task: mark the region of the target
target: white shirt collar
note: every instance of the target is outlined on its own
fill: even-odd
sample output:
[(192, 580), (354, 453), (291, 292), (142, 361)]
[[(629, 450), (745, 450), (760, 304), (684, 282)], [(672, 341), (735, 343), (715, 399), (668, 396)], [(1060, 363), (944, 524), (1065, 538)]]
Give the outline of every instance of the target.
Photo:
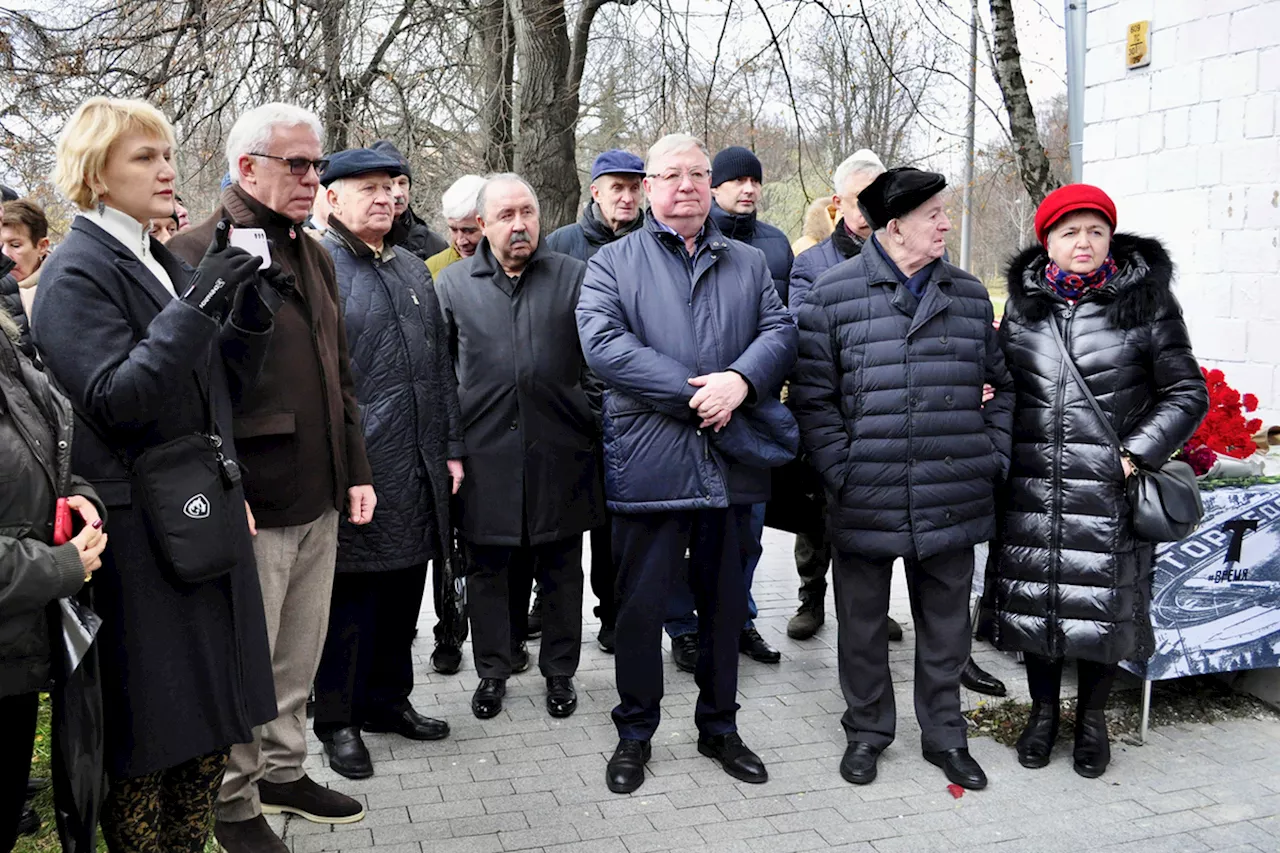
[(151, 257), (149, 236), (145, 227), (134, 218), (112, 207), (104, 205), (100, 208), (83, 211), (81, 215), (101, 228), (127, 248), (141, 260), (145, 261)]

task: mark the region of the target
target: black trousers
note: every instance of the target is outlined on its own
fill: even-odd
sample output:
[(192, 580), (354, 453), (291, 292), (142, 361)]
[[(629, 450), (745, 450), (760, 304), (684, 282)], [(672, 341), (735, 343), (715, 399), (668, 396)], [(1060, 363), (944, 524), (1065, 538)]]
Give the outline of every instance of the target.
[(38, 714), (38, 693), (28, 693), (0, 698), (0, 720), (4, 720), (4, 733), (0, 740), (0, 853), (9, 853), (16, 843), (18, 826), (26, 800), (26, 791)]
[[(967, 745), (966, 724), (961, 712), (959, 678), (971, 650), (969, 597), (973, 570), (973, 550), (966, 548), (925, 559), (905, 558), (906, 576), (916, 635), (915, 676), (915, 711), (922, 730), (922, 747), (928, 751), (962, 748)], [(833, 574), (838, 621), (839, 676), (847, 708), (842, 720), (849, 742), (863, 741), (883, 750), (895, 739), (896, 713), (888, 650), (888, 614), (893, 558), (869, 558), (836, 550)]]
[(520, 645), (527, 631), (529, 598), (535, 577), (541, 586), (543, 626), (539, 655), (539, 669), (544, 676), (571, 676), (576, 673), (581, 653), (583, 582), (582, 559), (582, 536), (578, 535), (544, 544), (513, 547), (467, 544), (472, 569), (468, 577), (468, 609), (477, 674), (482, 678), (509, 678), (512, 671), (512, 651)]
[(322, 737), (336, 730), (392, 717), (407, 709), (414, 682), (411, 647), (425, 589), (428, 565), (384, 572), (340, 572), (334, 578), (328, 630), (314, 683), (316, 699), (313, 730)]
[(819, 598), (825, 596), (827, 584), (827, 574), (832, 556), (825, 525), (818, 528), (812, 533), (796, 533), (794, 555), (798, 574), (801, 582), (800, 589), (800, 598), (806, 600), (815, 596)]
[(738, 641), (747, 612), (747, 591), (742, 577), (752, 539), (751, 506), (741, 505), (722, 510), (678, 511), (614, 516), (613, 535), (619, 594), (615, 664), (620, 703), (612, 713), (620, 738), (649, 740), (659, 725), (663, 688), (662, 631), (669, 589), (674, 581), (680, 583), (686, 549), (690, 555), (688, 566), (698, 617), (699, 660), (694, 676), (700, 692), (694, 719), (700, 734), (711, 736), (736, 731), (738, 656)]
[(606, 524), (590, 531), (591, 560), (590, 571), (590, 583), (592, 591), (598, 602), (593, 612), (601, 620), (602, 628), (612, 627), (616, 624), (617, 606), (617, 574), (612, 542), (612, 515), (606, 512)]
[[(1077, 662), (1077, 710), (1104, 710), (1119, 669), (1118, 664), (1102, 663), (1080, 659)], [(1052, 659), (1026, 653), (1025, 660), (1029, 690), (1033, 699), (1057, 705), (1060, 701), (1061, 682), (1065, 662), (1063, 658)]]

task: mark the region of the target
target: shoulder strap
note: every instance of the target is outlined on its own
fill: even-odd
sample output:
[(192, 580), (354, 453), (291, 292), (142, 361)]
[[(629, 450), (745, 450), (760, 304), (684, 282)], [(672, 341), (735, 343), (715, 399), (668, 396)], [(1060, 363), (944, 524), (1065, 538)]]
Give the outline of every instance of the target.
[(1064, 368), (1068, 370), (1097, 416), (1111, 443), (1119, 450), (1123, 451), (1123, 445), (1110, 420), (1103, 410), (1080, 373), (1063, 339), (1056, 316), (1051, 312), (1046, 320), (1063, 359)]

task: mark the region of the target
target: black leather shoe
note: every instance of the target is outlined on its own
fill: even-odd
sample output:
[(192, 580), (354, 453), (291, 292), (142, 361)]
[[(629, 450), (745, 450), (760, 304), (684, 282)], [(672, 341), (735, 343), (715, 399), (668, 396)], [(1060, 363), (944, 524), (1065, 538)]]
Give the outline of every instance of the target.
[(645, 777), (645, 765), (651, 757), (650, 742), (632, 739), (621, 739), (606, 767), (606, 783), (609, 790), (614, 793), (624, 794), (633, 792), (643, 784)]
[(764, 663), (778, 663), (781, 658), (781, 653), (766, 642), (754, 627), (743, 629), (740, 635), (739, 644), (739, 651), (756, 661)]
[(433, 651), (430, 660), (433, 670), (441, 674), (454, 674), (459, 671), (462, 661), (462, 651), (460, 647), (438, 644)]
[(597, 636), (598, 644), (603, 651), (609, 654), (614, 654), (616, 642), (616, 627), (613, 625), (605, 625), (603, 623)]
[(869, 784), (877, 778), (877, 763), (881, 750), (865, 742), (853, 741), (848, 746), (841, 761), (839, 769), (842, 778), (853, 784), (864, 785)]
[(968, 748), (954, 748), (935, 752), (924, 751), (922, 756), (932, 764), (943, 769), (948, 781), (970, 790), (981, 790), (987, 786), (987, 777), (978, 763), (970, 754)]
[(698, 639), (696, 633), (691, 633), (672, 638), (672, 657), (678, 669), (692, 674), (696, 669), (699, 654), (698, 645)]
[(1034, 699), (1029, 719), (1017, 741), (1016, 748), (1019, 763), (1024, 767), (1031, 769), (1038, 769), (1047, 766), (1050, 760), (1051, 752), (1058, 735), (1060, 714), (1058, 702), (1043, 702)]
[(362, 739), (360, 729), (353, 727), (346, 727), (326, 734), (320, 738), (331, 769), (348, 779), (365, 779), (371, 777), (374, 773), (371, 757)]
[(17, 826), (17, 834), (21, 836), (28, 836), (37, 834), (42, 826), (42, 821), (39, 815), (31, 804), (27, 803), (24, 807)]
[(530, 665), (530, 658), (526, 644), (522, 642), (517, 647), (513, 649), (511, 659), (512, 673), (517, 674), (522, 673), (528, 670)]
[(496, 716), (502, 710), (505, 693), (505, 680), (496, 678), (482, 678), (472, 698), (471, 707), (474, 715), (479, 719), (489, 719)]
[(547, 684), (546, 706), (550, 716), (557, 718), (563, 718), (571, 716), (577, 708), (577, 696), (572, 682), (572, 678), (568, 676), (551, 676), (546, 678)]
[(902, 626), (895, 620), (891, 616), (888, 619), (888, 640), (892, 642), (899, 642), (903, 640), (904, 634)]
[(528, 617), (526, 637), (532, 639), (540, 637), (542, 633), (543, 614), (542, 601), (540, 592), (535, 592), (534, 599)]
[(698, 742), (698, 751), (703, 755), (719, 761), (727, 774), (742, 781), (754, 784), (765, 783), (768, 778), (767, 771), (760, 758), (746, 746), (736, 731), (727, 734), (707, 737), (700, 736)]
[(406, 707), (403, 711), (390, 717), (368, 721), (362, 726), (365, 731), (394, 733), (411, 740), (422, 741), (438, 740), (447, 737), (450, 731), (448, 723), (421, 714), (411, 707)]
[(26, 794), (27, 798), (31, 798), (40, 792), (50, 787), (51, 783), (51, 779), (47, 777), (34, 777), (29, 777), (26, 787)]
[(962, 686), (972, 691), (991, 696), (1002, 697), (1007, 694), (1007, 689), (1003, 682), (980, 668), (970, 656), (966, 663), (960, 677), (960, 682)]
[(1097, 778), (1104, 774), (1108, 766), (1110, 758), (1110, 750), (1105, 711), (1099, 710), (1077, 711), (1073, 757), (1075, 773), (1087, 778)]

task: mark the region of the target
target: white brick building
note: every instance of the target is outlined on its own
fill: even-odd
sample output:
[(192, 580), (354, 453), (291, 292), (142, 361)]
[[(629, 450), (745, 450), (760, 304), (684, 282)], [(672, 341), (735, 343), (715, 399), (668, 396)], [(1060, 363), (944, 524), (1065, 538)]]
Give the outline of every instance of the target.
[[(1268, 423), (1280, 423), (1280, 125), (1276, 122), (1280, 88), (1280, 0), (1089, 0), (1088, 12), (1083, 180), (1103, 187), (1117, 202), (1120, 229), (1155, 236), (1165, 242), (1180, 270), (1176, 290), (1187, 314), (1195, 348), (1203, 364), (1223, 368), (1232, 386), (1258, 394)], [(1150, 21), (1150, 66), (1126, 71), (1126, 31), (1130, 22)]]

